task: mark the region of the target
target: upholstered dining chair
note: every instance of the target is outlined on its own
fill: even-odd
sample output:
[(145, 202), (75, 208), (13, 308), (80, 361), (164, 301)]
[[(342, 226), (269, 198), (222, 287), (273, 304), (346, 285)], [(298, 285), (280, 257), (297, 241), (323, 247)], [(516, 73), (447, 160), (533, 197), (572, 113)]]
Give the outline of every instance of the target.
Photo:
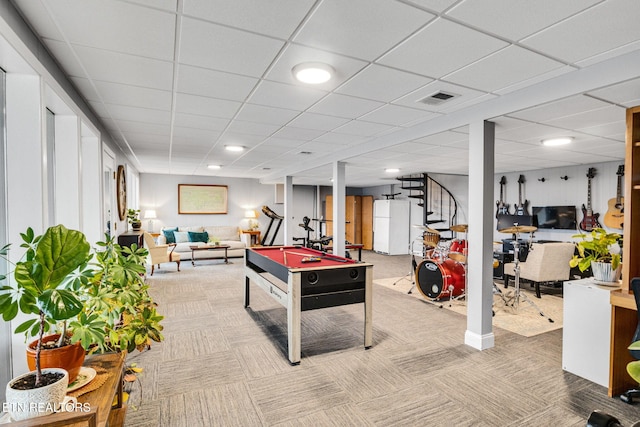
[[(540, 298), (540, 283), (544, 283), (565, 281), (570, 278), (570, 269), (569, 262), (573, 256), (575, 249), (574, 243), (554, 242), (551, 243), (532, 243), (525, 262), (520, 262), (520, 280), (527, 280), (533, 282), (535, 286), (536, 297)], [(510, 278), (515, 277), (515, 263), (508, 263), (504, 265), (504, 273), (505, 287), (508, 286)]]
[(180, 255), (174, 252), (176, 244), (156, 244), (155, 240), (148, 232), (144, 232), (144, 242), (149, 253), (146, 261), (151, 265), (151, 275), (153, 275), (155, 266), (157, 265), (159, 270), (161, 263), (168, 262), (176, 262), (177, 266), (177, 271), (179, 271), (180, 263)]

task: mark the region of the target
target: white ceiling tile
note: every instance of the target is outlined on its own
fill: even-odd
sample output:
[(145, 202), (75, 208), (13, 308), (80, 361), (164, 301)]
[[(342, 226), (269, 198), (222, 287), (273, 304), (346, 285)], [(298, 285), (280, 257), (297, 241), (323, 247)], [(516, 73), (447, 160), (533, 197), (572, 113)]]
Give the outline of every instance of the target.
[(271, 137), (265, 141), (259, 146), (261, 147), (265, 146), (266, 147), (273, 147), (275, 152), (281, 152), (285, 149), (289, 149), (294, 148), (303, 144), (308, 141), (301, 140), (289, 139), (275, 137)]
[[(137, 55), (164, 60), (172, 60), (174, 54), (175, 14), (169, 13), (124, 2), (93, 0), (57, 0), (48, 4), (55, 20), (59, 26), (65, 29), (65, 38), (69, 43), (111, 51)], [(73, 9), (73, 13), (68, 12)]]
[(359, 59), (372, 60), (376, 58), (417, 29), (435, 17), (431, 13), (424, 12), (398, 2), (390, 2), (382, 0), (351, 0), (347, 2), (340, 0), (324, 0), (296, 36), (294, 40), (299, 43), (351, 56)]
[(177, 12), (177, 0), (129, 0), (130, 2), (138, 4), (155, 8), (160, 8), (172, 12)]
[(315, 142), (325, 143), (333, 145), (348, 146), (358, 144), (367, 139), (365, 138), (352, 135), (343, 134), (332, 132), (328, 132), (315, 139)]
[(330, 115), (347, 118), (357, 118), (383, 105), (382, 103), (374, 101), (338, 94), (330, 94), (308, 110), (311, 112)]
[(494, 91), (495, 94), (501, 95), (516, 91), (541, 82), (572, 72), (576, 70), (576, 66), (563, 65), (550, 71), (539, 74), (533, 77), (524, 79), (515, 84), (510, 85), (500, 89)]
[(422, 76), (393, 69), (376, 64), (372, 64), (339, 88), (335, 92), (383, 102), (390, 102), (396, 99), (416, 90), (434, 80)]
[(446, 12), (447, 15), (474, 26), (485, 31), (516, 41), (526, 36), (534, 33), (589, 7), (600, 0), (567, 0), (563, 1), (547, 0), (540, 0), (533, 2), (522, 0), (465, 0)]
[(82, 71), (74, 77), (89, 78), (93, 80), (110, 82), (164, 90), (172, 90), (173, 66), (170, 62), (118, 53), (80, 46), (74, 46), (74, 50), (87, 74)]
[(411, 3), (416, 5), (422, 7), (438, 12), (442, 12), (453, 4), (459, 0), (408, 0), (407, 3)]
[(185, 0), (183, 8), (184, 14), (218, 23), (272, 36), (287, 39), (296, 28), (303, 17), (307, 14), (314, 2), (313, 0), (280, 0), (267, 2), (248, 0), (236, 0), (232, 1), (222, 0)]
[(348, 122), (350, 119), (307, 112), (305, 112), (296, 117), (289, 125), (300, 128), (307, 128), (317, 130), (330, 131)]
[(594, 91), (588, 92), (589, 95), (614, 103), (631, 106), (640, 104), (640, 78), (639, 78), (613, 85)]
[(177, 91), (179, 92), (210, 97), (216, 97), (229, 100), (244, 101), (248, 95), (258, 82), (258, 79), (207, 69), (185, 65), (180, 65), (178, 71)]
[(120, 104), (128, 106), (157, 109), (169, 111), (171, 110), (172, 95), (170, 91), (166, 91), (122, 84), (98, 81), (94, 81), (95, 88), (85, 79), (76, 79), (73, 81), (78, 84), (84, 94), (94, 92), (96, 88), (98, 92), (98, 97), (92, 97), (87, 96), (87, 99), (93, 101), (101, 101), (108, 104)]
[(534, 122), (540, 122), (540, 123), (559, 118), (573, 115), (581, 112), (595, 110), (606, 107), (610, 105), (602, 101), (586, 96), (580, 95), (557, 101), (515, 112), (508, 115), (511, 117), (519, 118)]
[(249, 100), (252, 103), (261, 105), (302, 111), (308, 108), (327, 94), (326, 92), (315, 89), (267, 81), (261, 81), (258, 87)]
[(301, 112), (293, 110), (244, 103), (236, 118), (239, 120), (276, 125), (283, 125), (289, 122)]
[(131, 134), (135, 133), (144, 134), (163, 136), (170, 136), (171, 133), (169, 124), (163, 125), (158, 124), (154, 123), (147, 123), (137, 122), (126, 120), (117, 120), (117, 128), (124, 133)]
[(238, 120), (234, 120), (228, 128), (228, 131), (232, 132), (243, 133), (254, 135), (268, 136), (276, 132), (281, 126), (261, 123), (242, 121)]
[(174, 127), (184, 127), (211, 130), (221, 131), (226, 128), (230, 121), (229, 119), (218, 118), (191, 114), (180, 113), (176, 113), (174, 120)]
[(437, 116), (436, 114), (420, 110), (397, 105), (387, 104), (382, 107), (360, 117), (360, 120), (385, 124), (395, 126), (399, 126), (418, 121), (428, 120)]
[(636, 0), (612, 0), (603, 2), (562, 22), (523, 40), (523, 44), (539, 51), (568, 62), (576, 62), (599, 54), (608, 50), (640, 39), (640, 27), (637, 23), (637, 18), (640, 14), (640, 3)]
[[(367, 62), (351, 58), (331, 52), (291, 43), (287, 45), (283, 53), (281, 54), (265, 76), (266, 79), (299, 86), (312, 88), (327, 91), (333, 90), (366, 66)], [(312, 85), (305, 84), (298, 81), (293, 77), (293, 68), (297, 65), (309, 62), (317, 62), (326, 64), (332, 67), (336, 71), (331, 79), (325, 83)]]
[(448, 75), (442, 79), (464, 86), (484, 91), (492, 92), (509, 86), (555, 69), (561, 68), (563, 64), (517, 46), (512, 45)]
[(189, 18), (183, 18), (182, 33), (180, 41), (180, 63), (255, 77), (260, 77), (267, 68), (276, 54), (285, 43), (273, 39), (242, 31)]
[(310, 141), (325, 133), (325, 131), (321, 130), (299, 128), (291, 126), (285, 126), (272, 136), (278, 138)]
[(186, 94), (177, 93), (176, 98), (176, 112), (185, 113), (222, 118), (232, 118), (235, 114), (241, 104), (237, 102)]
[(418, 32), (409, 39), (382, 57), (378, 62), (393, 67), (407, 70), (422, 75), (434, 78), (439, 78), (454, 71), (506, 46), (506, 42), (444, 19), (437, 19), (432, 23)]
[(334, 130), (334, 132), (339, 133), (343, 133), (351, 135), (364, 136), (372, 136), (388, 130), (394, 129), (394, 127), (388, 125), (357, 120), (353, 120)]
[(170, 122), (170, 112), (166, 111), (118, 105), (108, 104), (110, 105), (105, 105), (109, 117), (115, 120), (124, 120), (138, 122), (150, 123), (164, 125)]
[(601, 109), (587, 111), (569, 116), (561, 117), (557, 119), (548, 120), (547, 123), (552, 126), (556, 126), (561, 128), (576, 129), (586, 128), (592, 126), (594, 122), (607, 123), (617, 122), (619, 123), (625, 119), (625, 109), (621, 107), (612, 105)]

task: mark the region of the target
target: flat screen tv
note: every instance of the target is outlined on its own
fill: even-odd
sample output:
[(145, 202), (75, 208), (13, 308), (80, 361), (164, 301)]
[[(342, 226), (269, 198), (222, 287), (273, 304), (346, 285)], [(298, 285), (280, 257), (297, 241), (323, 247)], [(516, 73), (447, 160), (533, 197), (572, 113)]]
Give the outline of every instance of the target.
[(536, 207), (532, 207), (533, 219), (533, 225), (540, 229), (576, 229), (576, 206), (552, 206)]

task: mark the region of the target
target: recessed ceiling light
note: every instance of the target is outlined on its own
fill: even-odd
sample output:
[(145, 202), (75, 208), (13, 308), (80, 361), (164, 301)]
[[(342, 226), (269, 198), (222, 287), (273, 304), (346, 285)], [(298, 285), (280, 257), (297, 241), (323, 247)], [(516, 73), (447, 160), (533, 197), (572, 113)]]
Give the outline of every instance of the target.
[(209, 169), (216, 170), (221, 169), (221, 165), (211, 164), (206, 167)]
[(231, 145), (225, 145), (225, 148), (227, 151), (238, 152), (244, 151), (245, 147), (241, 146)]
[(573, 137), (556, 137), (558, 138), (554, 138), (546, 139), (541, 141), (543, 145), (548, 146), (556, 146), (565, 145), (571, 143), (573, 139)]
[(298, 81), (309, 84), (320, 84), (330, 80), (335, 71), (332, 67), (327, 64), (314, 62), (304, 63), (296, 65), (292, 70), (293, 75)]
[(385, 169), (385, 172), (388, 173), (395, 173), (399, 172), (399, 169), (397, 168), (389, 168)]

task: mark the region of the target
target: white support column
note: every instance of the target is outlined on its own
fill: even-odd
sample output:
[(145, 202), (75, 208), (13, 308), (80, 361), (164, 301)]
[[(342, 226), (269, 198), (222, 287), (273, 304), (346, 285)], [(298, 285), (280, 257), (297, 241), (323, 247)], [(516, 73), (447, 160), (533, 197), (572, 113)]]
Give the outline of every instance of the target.
[(284, 186), (284, 245), (293, 245), (293, 232), (294, 228), (293, 213), (293, 176), (286, 176)]
[(346, 214), (345, 203), (346, 192), (345, 179), (345, 162), (334, 162), (333, 167), (333, 240), (332, 245), (334, 254), (340, 256), (345, 256), (345, 218)]
[(494, 335), (492, 331), (493, 273), (493, 256), (492, 251), (493, 229), (494, 167), (495, 123), (486, 121), (477, 121), (470, 124), (469, 141), (469, 230), (468, 234), (469, 242), (466, 297), (467, 301), (467, 330), (465, 334), (465, 344), (480, 350), (494, 347)]

